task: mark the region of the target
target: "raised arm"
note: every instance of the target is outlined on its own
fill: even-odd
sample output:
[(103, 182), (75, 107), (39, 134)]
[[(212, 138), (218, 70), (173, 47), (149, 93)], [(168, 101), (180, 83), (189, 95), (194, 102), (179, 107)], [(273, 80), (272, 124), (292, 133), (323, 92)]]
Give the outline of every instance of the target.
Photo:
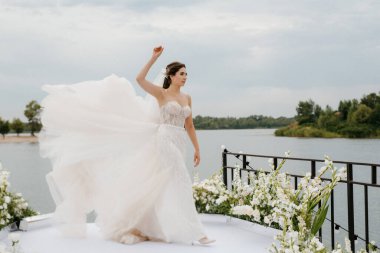
[(163, 51), (163, 47), (160, 46), (153, 49), (153, 53), (152, 56), (148, 62), (143, 68), (137, 76), (136, 79), (137, 83), (147, 92), (158, 99), (158, 100), (162, 100), (163, 98), (163, 88), (155, 85), (152, 83), (146, 80), (146, 76), (152, 66), (161, 54)]

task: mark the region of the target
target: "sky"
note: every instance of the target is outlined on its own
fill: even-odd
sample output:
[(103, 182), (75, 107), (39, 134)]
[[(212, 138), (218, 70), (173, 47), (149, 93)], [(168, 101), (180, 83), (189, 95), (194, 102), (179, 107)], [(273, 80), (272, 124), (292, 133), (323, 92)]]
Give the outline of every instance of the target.
[(139, 95), (145, 94), (134, 80), (138, 72), (151, 56), (152, 48), (162, 44), (165, 50), (148, 75), (148, 79), (153, 80), (161, 69), (173, 61), (185, 62), (189, 76), (183, 91), (192, 95), (193, 115), (245, 117), (250, 115), (283, 116), (290, 117), (295, 115), (298, 101), (311, 99), (323, 107), (329, 105), (336, 109), (340, 100), (345, 99), (361, 98), (365, 93), (380, 92), (380, 1), (352, 0), (236, 0), (232, 1), (212, 0), (181, 1), (177, 0), (152, 1), (142, 0), (96, 0), (92, 1), (68, 0), (55, 1), (41, 0), (0, 0), (0, 117), (7, 119), (18, 117), (24, 120), (23, 112), (26, 104), (32, 100), (42, 101), (46, 93), (41, 90), (42, 84), (68, 84), (89, 80), (100, 80), (113, 73), (126, 78), (133, 83)]

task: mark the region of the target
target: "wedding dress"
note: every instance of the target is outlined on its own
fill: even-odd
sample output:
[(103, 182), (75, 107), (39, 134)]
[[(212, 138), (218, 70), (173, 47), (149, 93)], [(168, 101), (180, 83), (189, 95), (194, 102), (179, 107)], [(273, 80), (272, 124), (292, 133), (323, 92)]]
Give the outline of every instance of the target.
[(53, 198), (56, 204), (55, 217), (59, 227), (64, 234), (70, 236), (86, 236), (86, 214), (94, 210), (97, 216), (96, 223), (105, 238), (125, 243), (133, 243), (145, 240), (188, 243), (203, 238), (205, 234), (194, 205), (190, 178), (185, 163), (186, 132), (184, 128), (184, 121), (191, 113), (191, 107), (181, 105), (175, 101), (169, 101), (160, 107), (155, 99), (149, 95), (144, 98), (135, 94), (134, 87), (126, 79), (113, 75), (98, 81), (90, 81), (69, 85), (44, 85), (42, 89), (49, 93), (42, 102), (43, 111), (41, 117), (43, 128), (39, 137), (41, 156), (51, 159), (53, 170), (46, 177)]

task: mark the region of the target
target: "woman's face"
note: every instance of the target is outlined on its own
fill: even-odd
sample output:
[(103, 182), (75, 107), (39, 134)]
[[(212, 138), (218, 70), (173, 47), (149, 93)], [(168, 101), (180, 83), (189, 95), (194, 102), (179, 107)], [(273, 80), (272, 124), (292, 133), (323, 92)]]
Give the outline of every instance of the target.
[(176, 85), (183, 86), (185, 83), (187, 79), (187, 74), (186, 69), (187, 68), (183, 67), (177, 71), (175, 75), (171, 75), (171, 83), (172, 85)]

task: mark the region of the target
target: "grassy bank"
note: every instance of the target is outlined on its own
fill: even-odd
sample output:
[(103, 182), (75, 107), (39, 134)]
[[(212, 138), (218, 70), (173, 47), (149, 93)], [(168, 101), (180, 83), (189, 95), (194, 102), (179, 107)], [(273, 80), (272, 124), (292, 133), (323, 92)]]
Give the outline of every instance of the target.
[(275, 135), (277, 136), (298, 137), (311, 137), (330, 138), (334, 138), (345, 137), (341, 135), (340, 134), (319, 129), (309, 126), (300, 126), (296, 124), (294, 124), (286, 127), (280, 128), (275, 131)]
[(366, 127), (357, 126), (343, 127), (339, 129), (335, 132), (322, 129), (312, 126), (299, 125), (296, 123), (290, 125), (276, 130), (275, 133), (276, 136), (299, 137), (308, 137), (331, 138), (380, 138), (380, 130), (371, 130)]

